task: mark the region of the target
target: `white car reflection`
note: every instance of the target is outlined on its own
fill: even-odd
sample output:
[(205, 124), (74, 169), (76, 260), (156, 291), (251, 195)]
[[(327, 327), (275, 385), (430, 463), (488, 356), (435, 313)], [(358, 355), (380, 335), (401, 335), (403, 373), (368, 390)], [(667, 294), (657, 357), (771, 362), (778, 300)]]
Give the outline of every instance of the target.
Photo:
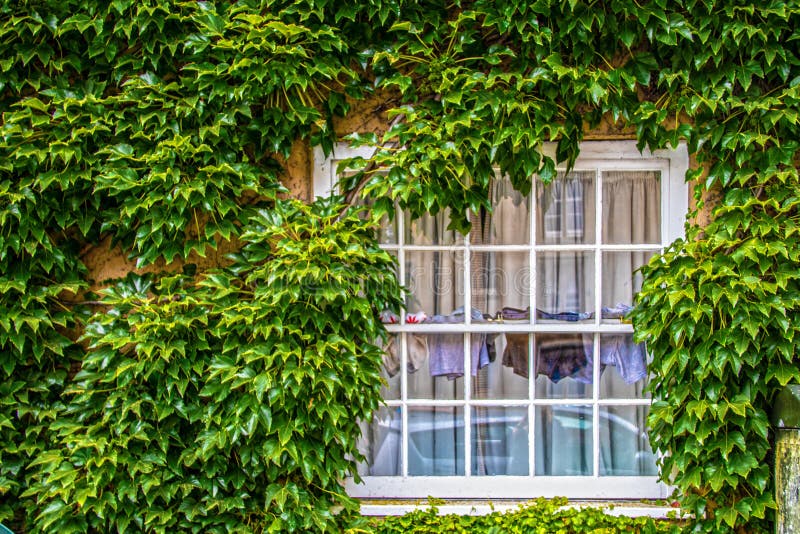
[[(535, 474), (547, 476), (590, 476), (593, 470), (592, 446), (593, 432), (592, 406), (562, 405), (544, 407), (537, 412), (535, 455)], [(529, 459), (528, 450), (529, 430), (527, 407), (488, 407), (475, 409), (472, 418), (472, 475), (508, 475), (525, 476), (529, 474)], [(409, 408), (408, 474), (414, 476), (464, 476), (464, 422), (461, 410), (452, 408), (413, 408)], [(653, 476), (657, 475), (656, 458), (650, 447), (646, 433), (633, 422), (601, 407), (599, 415), (600, 435), (599, 475), (604, 476)], [(397, 476), (401, 474), (401, 419), (399, 409), (376, 424), (373, 460), (366, 474), (373, 476)]]

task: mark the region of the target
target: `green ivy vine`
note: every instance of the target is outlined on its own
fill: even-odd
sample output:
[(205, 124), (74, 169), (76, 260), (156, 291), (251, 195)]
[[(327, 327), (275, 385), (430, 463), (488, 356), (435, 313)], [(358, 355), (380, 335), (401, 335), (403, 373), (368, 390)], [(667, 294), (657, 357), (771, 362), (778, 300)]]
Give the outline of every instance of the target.
[(402, 516), (373, 519), (368, 528), (376, 534), (399, 534), (410, 532), (421, 534), (437, 534), (443, 532), (466, 534), (472, 533), (549, 534), (554, 532), (587, 533), (626, 532), (640, 534), (676, 534), (682, 531), (682, 521), (677, 519), (655, 519), (648, 517), (637, 517), (615, 516), (602, 509), (591, 506), (570, 506), (565, 498), (537, 499), (506, 512), (495, 511), (484, 515), (470, 515), (442, 514), (435, 501), (427, 508), (413, 511)]
[(241, 237), (244, 245), (228, 268), (195, 277), (174, 273), (155, 277), (132, 275), (103, 291), (102, 310), (91, 317), (82, 339), (89, 347), (80, 369), (63, 392), (66, 406), (50, 427), (55, 445), (31, 461), (27, 494), (36, 496), (38, 513), (33, 524), (34, 530), (66, 532), (143, 530), (157, 532), (335, 531), (335, 525), (351, 516), (358, 506), (343, 494), (339, 481), (352, 474), (353, 460), (361, 457), (357, 448), (358, 424), (379, 406), (382, 327), (375, 310), (399, 306), (394, 260), (372, 243), (375, 225), (354, 211), (340, 218), (337, 203), (304, 205), (296, 201), (252, 213)]
[[(335, 3), (324, 0), (142, 1), (15, 0), (0, 3), (0, 442), (0, 520), (29, 531), (186, 531), (337, 530), (355, 508), (339, 485), (356, 461), (357, 419), (367, 418), (379, 403), (377, 310), (400, 302), (391, 260), (375, 245), (372, 223), (398, 203), (414, 215), (450, 208), (456, 230), (469, 229), (467, 211), (489, 208), (488, 191), (498, 169), (522, 192), (554, 175), (556, 161), (542, 155), (543, 143), (556, 142), (556, 160), (574, 162), (585, 133), (603, 123), (633, 131), (640, 147), (663, 148), (685, 140), (698, 165), (685, 177), (697, 184), (698, 209), (709, 190), (720, 194), (708, 226), (687, 225), (687, 236), (650, 263), (633, 321), (653, 355), (651, 443), (662, 452), (661, 477), (675, 486), (698, 531), (767, 531), (775, 505), (770, 472), (771, 433), (766, 412), (780, 386), (800, 381), (795, 336), (798, 312), (798, 158), (800, 82), (800, 5), (794, 0), (767, 0), (759, 4), (734, 0), (491, 0), (377, 0)], [(348, 116), (353, 102), (368, 95), (384, 103), (391, 127), (383, 137), (356, 131), (350, 141), (375, 147), (374, 157), (351, 161), (345, 199), (306, 205), (285, 199), (283, 163), (299, 137), (330, 152), (339, 118)], [(142, 267), (204, 255), (225, 241), (235, 252), (215, 271), (173, 268), (148, 278), (136, 274), (110, 284), (98, 299), (83, 260), (87, 251), (113, 245)], [(360, 195), (368, 197), (372, 213), (350, 211)]]

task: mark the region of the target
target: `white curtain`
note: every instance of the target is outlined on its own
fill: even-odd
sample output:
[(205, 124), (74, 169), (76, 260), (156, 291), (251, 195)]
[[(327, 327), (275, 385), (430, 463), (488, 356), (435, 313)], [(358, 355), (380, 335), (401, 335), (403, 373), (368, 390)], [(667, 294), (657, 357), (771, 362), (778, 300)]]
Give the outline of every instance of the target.
[[(527, 475), (532, 467), (537, 475), (591, 475), (593, 468), (592, 447), (593, 431), (592, 383), (594, 365), (601, 365), (600, 398), (641, 398), (645, 380), (629, 362), (639, 350), (627, 334), (521, 334), (486, 336), (457, 334), (403, 335), (417, 362), (423, 347), (449, 347), (464, 354), (464, 343), (493, 345), (494, 358), (471, 377), (472, 399), (529, 399), (529, 380), (534, 380), (536, 398), (565, 400), (564, 404), (535, 407), (535, 466), (528, 463), (528, 408), (524, 406), (470, 407), (472, 475)], [(596, 231), (596, 172), (561, 173), (551, 185), (538, 187), (535, 193), (537, 245), (590, 244), (629, 245), (657, 245), (660, 241), (660, 185), (658, 172), (620, 171), (603, 173), (601, 231)], [(408, 313), (423, 311), (444, 321), (464, 305), (465, 284), (469, 282), (473, 306), (489, 320), (505, 309), (525, 310), (529, 306), (533, 275), (527, 251), (471, 251), (469, 280), (464, 279), (464, 254), (460, 251), (433, 250), (405, 251), (406, 284), (412, 291), (407, 302)], [(604, 251), (601, 258), (601, 280), (595, 281), (595, 251), (537, 251), (536, 275), (536, 317), (540, 324), (595, 321), (595, 291), (600, 291), (601, 306), (619, 310), (631, 304), (641, 282), (634, 273), (653, 253), (646, 251)], [(409, 475), (464, 475), (464, 414), (462, 407), (414, 407), (408, 408)], [(655, 475), (655, 463), (644, 433), (647, 406), (600, 406), (600, 475)], [(526, 245), (530, 239), (529, 203), (504, 180), (496, 180), (492, 193), (493, 213), (473, 213), (471, 245)], [(400, 409), (384, 408), (364, 430), (363, 450), (369, 461), (360, 472), (365, 475), (401, 475)], [(430, 363), (407, 368), (408, 399), (463, 400), (464, 377), (432, 376)], [(406, 245), (458, 245), (459, 237), (446, 229), (447, 213), (406, 222)], [(388, 377), (390, 394), (399, 396), (399, 375)], [(473, 346), (471, 359), (480, 356)], [(472, 361), (463, 368), (472, 373)], [(603, 322), (620, 320), (603, 316)]]

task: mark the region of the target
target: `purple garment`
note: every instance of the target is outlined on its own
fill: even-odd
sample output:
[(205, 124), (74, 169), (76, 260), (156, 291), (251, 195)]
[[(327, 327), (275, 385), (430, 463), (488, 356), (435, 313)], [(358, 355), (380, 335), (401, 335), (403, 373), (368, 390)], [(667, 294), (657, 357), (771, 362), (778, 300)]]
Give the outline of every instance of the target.
[(573, 322), (591, 319), (595, 316), (593, 312), (582, 312), (566, 311), (551, 313), (540, 310), (537, 309), (537, 318)]
[[(464, 334), (440, 334), (428, 336), (429, 369), (432, 377), (443, 376), (453, 379), (463, 376), (464, 372)], [(470, 338), (471, 344), (470, 356), (471, 364), (471, 372), (473, 376), (477, 376), (477, 371), (490, 363), (486, 342), (486, 334), (472, 334)], [(439, 324), (464, 323), (464, 310), (460, 308), (449, 315), (435, 315), (426, 319), (425, 324)], [(473, 322), (479, 322), (483, 321), (483, 315), (479, 310), (473, 309), (471, 315)]]
[(581, 383), (591, 384), (593, 379), (592, 335), (539, 334), (536, 341), (537, 353), (537, 373), (547, 375), (554, 384), (566, 377), (570, 377)]
[(504, 366), (512, 368), (514, 373), (527, 379), (529, 375), (528, 352), (528, 333), (505, 333), (506, 346), (503, 354), (502, 363)]
[[(592, 335), (581, 336), (558, 334), (538, 334), (536, 345), (537, 354), (536, 361), (536, 372), (549, 377), (552, 382), (556, 383), (565, 377), (570, 377), (582, 383), (592, 383)], [(503, 365), (513, 368), (514, 373), (525, 378), (529, 377), (528, 360), (528, 333), (505, 333), (506, 346), (503, 356)]]
[[(574, 336), (559, 334), (538, 334), (537, 339), (536, 373), (546, 375), (555, 383), (566, 377), (570, 377), (581, 383), (590, 384), (593, 379), (593, 335), (584, 333), (579, 340)], [(646, 351), (643, 343), (634, 343), (630, 334), (602, 335), (599, 361), (601, 375), (607, 366), (614, 366), (625, 384), (632, 384), (647, 377)], [(502, 361), (503, 365), (513, 368), (514, 373), (523, 377), (528, 378), (528, 334), (506, 333), (506, 346)]]
[[(587, 312), (565, 311), (552, 313), (537, 309), (536, 316), (539, 319), (555, 320), (572, 322), (581, 321), (593, 318), (594, 312)], [(501, 310), (501, 317), (506, 320), (526, 320), (530, 318), (530, 308), (520, 309), (506, 307)]]
[(634, 343), (631, 334), (601, 336), (600, 355), (601, 373), (605, 365), (614, 365), (622, 380), (627, 384), (632, 384), (647, 377), (646, 351), (643, 343)]
[(605, 319), (616, 319), (625, 317), (633, 308), (633, 306), (623, 303), (619, 303), (612, 307), (603, 307), (601, 310), (601, 317)]
[(504, 307), (500, 313), (501, 317), (505, 320), (526, 320), (530, 318), (529, 307), (523, 310), (509, 307)]

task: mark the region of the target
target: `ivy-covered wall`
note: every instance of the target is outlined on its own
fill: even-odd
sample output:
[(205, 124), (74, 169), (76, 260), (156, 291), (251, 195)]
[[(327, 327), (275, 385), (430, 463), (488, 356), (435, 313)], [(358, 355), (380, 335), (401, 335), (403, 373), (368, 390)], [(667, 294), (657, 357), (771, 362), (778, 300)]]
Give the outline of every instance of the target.
[[(633, 321), (654, 355), (650, 441), (663, 452), (662, 477), (676, 486), (697, 530), (768, 531), (773, 505), (767, 407), (780, 385), (798, 381), (798, 159), (800, 80), (800, 5), (794, 0), (768, 0), (758, 5), (731, 0), (573, 0), (499, 1), (377, 0), (333, 3), (322, 0), (140, 1), (23, 0), (0, 3), (0, 443), (0, 520), (29, 531), (339, 531), (350, 519), (355, 504), (342, 494), (340, 479), (353, 471), (357, 425), (379, 405), (379, 310), (400, 303), (392, 262), (374, 243), (375, 221), (397, 201), (414, 214), (451, 208), (456, 230), (468, 230), (467, 210), (488, 207), (488, 192), (497, 167), (524, 193), (534, 179), (551, 180), (556, 162), (541, 155), (542, 143), (556, 142), (558, 160), (575, 161), (582, 139), (630, 137), (656, 150), (685, 140), (698, 165), (685, 178), (697, 184), (696, 205), (686, 237), (650, 264)], [(371, 160), (355, 160), (345, 196), (310, 203), (310, 150), (355, 131), (350, 141), (378, 149)], [(352, 207), (359, 195), (371, 196), (373, 210), (357, 213)]]

